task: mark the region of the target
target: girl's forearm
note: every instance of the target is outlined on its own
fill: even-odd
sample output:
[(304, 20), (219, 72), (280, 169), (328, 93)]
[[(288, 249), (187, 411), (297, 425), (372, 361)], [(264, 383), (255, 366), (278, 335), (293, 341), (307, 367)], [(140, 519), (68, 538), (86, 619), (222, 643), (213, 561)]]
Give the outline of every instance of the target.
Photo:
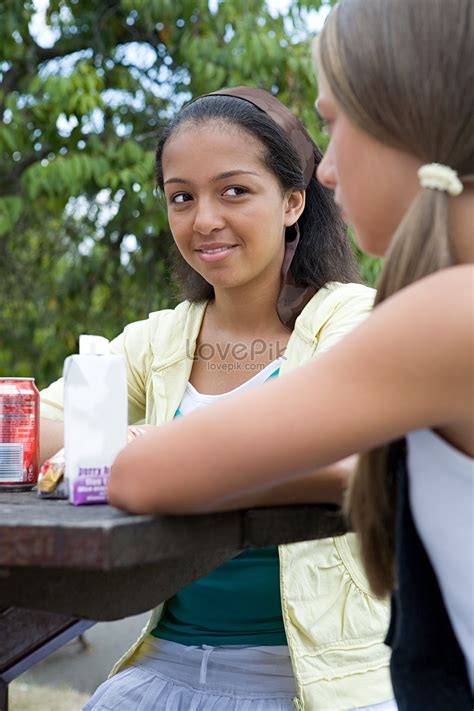
[(213, 511), (276, 506), (314, 503), (342, 505), (349, 485), (350, 480), (354, 473), (358, 457), (354, 455), (341, 461), (307, 474), (276, 485), (270, 485), (258, 492), (247, 494), (237, 494), (222, 503), (220, 507), (214, 507)]
[[(283, 402), (290, 394), (281, 379), (276, 388), (269, 384), (260, 388), (260, 392), (247, 393), (163, 426), (133, 442), (119, 454), (113, 466), (109, 486), (109, 500), (113, 505), (138, 513), (196, 513), (261, 505), (339, 500), (343, 487), (341, 473), (328, 465), (350, 454), (356, 444), (356, 435), (347, 442), (331, 442), (320, 429), (320, 437), (314, 438), (314, 428), (307, 428), (287, 410), (274, 417), (283, 388)], [(318, 457), (313, 456), (321, 438), (321, 446)], [(239, 428), (232, 428), (232, 422), (239, 419)], [(252, 413), (248, 414), (248, 402), (252, 403)], [(295, 382), (296, 373), (286, 378)], [(307, 382), (300, 379), (301, 383), (307, 391)]]
[[(471, 403), (465, 394), (472, 377), (472, 338), (465, 324), (473, 317), (470, 302), (460, 303), (456, 296), (459, 291), (472, 289), (472, 268), (454, 267), (409, 287), (377, 308), (369, 318), (328, 353), (278, 380), (235, 396), (204, 410), (188, 415), (134, 441), (119, 454), (112, 468), (109, 491), (111, 502), (132, 511), (180, 513), (222, 509), (233, 499), (260, 496), (265, 489), (286, 485), (304, 475), (348, 456), (380, 445), (421, 427), (434, 427), (442, 431), (447, 425), (466, 422), (472, 415)], [(433, 339), (441, 324), (449, 324), (449, 338)]]

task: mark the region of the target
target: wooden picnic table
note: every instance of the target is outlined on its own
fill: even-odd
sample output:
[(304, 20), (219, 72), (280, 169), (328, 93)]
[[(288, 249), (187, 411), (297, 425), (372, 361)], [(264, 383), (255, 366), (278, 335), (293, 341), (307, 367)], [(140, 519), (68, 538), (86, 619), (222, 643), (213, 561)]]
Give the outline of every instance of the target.
[(32, 664), (97, 621), (118, 619), (148, 610), (246, 548), (267, 546), (335, 536), (347, 532), (346, 523), (337, 506), (304, 505), (254, 509), (203, 515), (175, 516), (131, 515), (107, 505), (73, 507), (67, 501), (39, 499), (35, 492), (4, 492), (0, 491), (0, 711), (7, 710), (7, 684)]

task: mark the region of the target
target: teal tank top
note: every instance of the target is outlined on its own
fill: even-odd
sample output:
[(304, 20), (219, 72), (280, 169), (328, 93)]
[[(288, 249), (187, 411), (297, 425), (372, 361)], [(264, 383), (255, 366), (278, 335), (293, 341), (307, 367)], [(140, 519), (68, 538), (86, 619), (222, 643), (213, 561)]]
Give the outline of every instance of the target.
[[(214, 646), (237, 645), (273, 646), (287, 644), (281, 608), (279, 559), (277, 546), (249, 550), (226, 562), (206, 576), (185, 587), (165, 603), (163, 616), (151, 634), (156, 637), (186, 645), (209, 645)], [(274, 377), (279, 373), (278, 368), (269, 377)], [(179, 408), (176, 415), (181, 415)]]

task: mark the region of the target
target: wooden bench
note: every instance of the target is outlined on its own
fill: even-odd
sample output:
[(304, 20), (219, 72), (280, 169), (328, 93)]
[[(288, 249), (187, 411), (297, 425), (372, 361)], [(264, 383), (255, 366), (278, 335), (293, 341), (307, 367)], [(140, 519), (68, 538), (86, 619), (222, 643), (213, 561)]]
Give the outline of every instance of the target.
[(0, 711), (8, 711), (8, 684), (32, 666), (93, 626), (95, 622), (87, 620), (79, 620), (67, 616), (36, 610), (28, 610), (16, 608), (7, 608), (0, 611)]

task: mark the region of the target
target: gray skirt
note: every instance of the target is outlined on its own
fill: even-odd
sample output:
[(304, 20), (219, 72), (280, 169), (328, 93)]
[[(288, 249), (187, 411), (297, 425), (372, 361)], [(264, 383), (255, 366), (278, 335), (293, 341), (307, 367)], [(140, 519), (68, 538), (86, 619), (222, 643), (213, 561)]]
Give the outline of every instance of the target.
[[(82, 711), (291, 711), (301, 707), (293, 703), (297, 693), (288, 647), (284, 646), (261, 647), (229, 646), (186, 646), (155, 638), (150, 635), (140, 647), (140, 655), (122, 671), (102, 684), (84, 707)], [(358, 711), (398, 711), (394, 699), (386, 702), (365, 707), (359, 707)]]
[(142, 646), (140, 656), (122, 671), (102, 684), (84, 707), (83, 711), (292, 711), (296, 688), (288, 648), (284, 646), (267, 647), (211, 646), (185, 646), (149, 636)]

